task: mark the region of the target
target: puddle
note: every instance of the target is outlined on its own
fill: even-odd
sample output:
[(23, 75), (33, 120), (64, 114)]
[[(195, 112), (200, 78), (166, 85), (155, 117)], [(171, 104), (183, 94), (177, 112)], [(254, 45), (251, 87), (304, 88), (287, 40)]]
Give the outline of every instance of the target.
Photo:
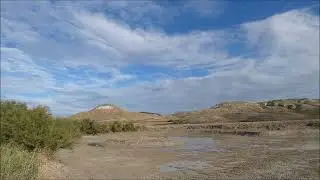
[(217, 148), (216, 145), (215, 141), (211, 138), (207, 137), (170, 137), (169, 140), (173, 142), (174, 142), (175, 146), (168, 148), (166, 148), (166, 150), (173, 151), (173, 150), (177, 150), (187, 152), (218, 152), (225, 151), (225, 150)]
[(197, 170), (202, 169), (209, 166), (205, 161), (173, 161), (173, 162), (163, 165), (160, 166), (160, 172), (169, 172), (184, 171)]
[(102, 148), (105, 146), (103, 144), (99, 143), (91, 142), (93, 143), (88, 143), (88, 146), (98, 147)]

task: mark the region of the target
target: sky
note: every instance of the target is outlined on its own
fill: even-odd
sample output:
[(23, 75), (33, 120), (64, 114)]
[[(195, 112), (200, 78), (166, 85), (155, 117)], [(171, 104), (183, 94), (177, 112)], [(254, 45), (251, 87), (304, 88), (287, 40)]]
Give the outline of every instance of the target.
[(167, 0), (91, 1), (60, 1), (56, 0), (12, 1), (2, 0), (1, 5), (1, 99), (13, 99), (25, 102), (31, 106), (39, 104), (48, 106), (54, 115), (64, 116), (90, 109), (98, 104), (111, 103), (131, 111), (148, 111), (166, 114), (179, 111), (188, 111), (210, 107), (223, 101), (244, 100), (252, 100), (256, 101), (270, 99), (303, 97), (310, 98), (319, 98), (319, 1), (303, 0), (263, 0), (259, 1), (247, 0), (242, 1), (200, 0), (183, 0), (171, 1)]

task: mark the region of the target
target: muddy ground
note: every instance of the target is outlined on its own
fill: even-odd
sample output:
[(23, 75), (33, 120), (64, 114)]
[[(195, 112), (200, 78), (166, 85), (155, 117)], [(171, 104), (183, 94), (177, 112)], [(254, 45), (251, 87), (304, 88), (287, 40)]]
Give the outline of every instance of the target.
[(319, 129), (305, 128), (289, 130), (273, 131), (269, 131), (260, 136), (249, 136), (214, 134), (207, 131), (196, 130), (188, 130), (181, 128), (177, 129), (148, 130), (137, 132), (133, 132), (119, 133), (95, 136), (85, 136), (80, 139), (72, 149), (63, 149), (56, 154), (54, 161), (49, 161), (42, 169), (42, 178), (61, 179), (319, 179)]

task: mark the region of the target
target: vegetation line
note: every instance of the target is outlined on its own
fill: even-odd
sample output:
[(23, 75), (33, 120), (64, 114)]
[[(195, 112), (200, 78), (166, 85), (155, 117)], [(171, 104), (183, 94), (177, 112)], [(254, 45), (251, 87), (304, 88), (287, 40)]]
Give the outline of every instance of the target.
[(14, 101), (1, 101), (1, 119), (0, 123), (1, 131), (0, 141), (1, 145), (1, 160), (0, 179), (37, 179), (39, 163), (38, 157), (39, 151), (49, 155), (55, 152), (60, 148), (70, 147), (76, 139), (82, 135), (89, 134), (96, 135), (94, 134), (127, 131), (137, 131), (139, 128), (130, 122), (120, 121), (115, 121), (108, 123), (98, 123), (93, 120), (86, 119), (82, 120), (75, 120), (67, 118), (54, 118), (47, 107), (43, 106), (39, 106), (29, 109), (25, 103)]

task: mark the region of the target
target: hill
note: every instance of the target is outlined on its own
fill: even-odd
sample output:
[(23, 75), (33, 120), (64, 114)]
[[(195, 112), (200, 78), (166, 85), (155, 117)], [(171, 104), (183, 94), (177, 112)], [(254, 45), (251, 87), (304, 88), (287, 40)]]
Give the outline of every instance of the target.
[(319, 111), (320, 103), (319, 99), (283, 99), (266, 101), (256, 102), (244, 102), (240, 101), (234, 102), (227, 102), (221, 103), (207, 109), (197, 111), (187, 112), (180, 112), (174, 113), (168, 116), (169, 121), (175, 123), (202, 123), (225, 122), (244, 122), (267, 121), (292, 120), (315, 119), (319, 119)]
[(103, 105), (99, 105), (92, 109), (86, 112), (81, 112), (71, 116), (72, 119), (84, 119), (86, 118), (100, 122), (112, 121), (121, 120), (126, 120), (131, 121), (135, 123), (150, 124), (160, 124), (167, 121), (164, 118), (161, 114), (149, 112), (130, 112), (124, 109), (123, 109), (111, 104), (101, 104)]
[(308, 99), (304, 98), (302, 99), (281, 99), (265, 101), (255, 102), (236, 101), (220, 103), (209, 108), (196, 111), (184, 112), (177, 112), (167, 116), (162, 116), (161, 114), (150, 112), (130, 112), (111, 104), (105, 104), (99, 105), (85, 112), (81, 112), (71, 116), (72, 119), (82, 119), (86, 118), (100, 122), (122, 120), (126, 120), (145, 125), (163, 125), (169, 123), (193, 123), (240, 122), (274, 121), (285, 120), (319, 119), (319, 115), (320, 99)]

